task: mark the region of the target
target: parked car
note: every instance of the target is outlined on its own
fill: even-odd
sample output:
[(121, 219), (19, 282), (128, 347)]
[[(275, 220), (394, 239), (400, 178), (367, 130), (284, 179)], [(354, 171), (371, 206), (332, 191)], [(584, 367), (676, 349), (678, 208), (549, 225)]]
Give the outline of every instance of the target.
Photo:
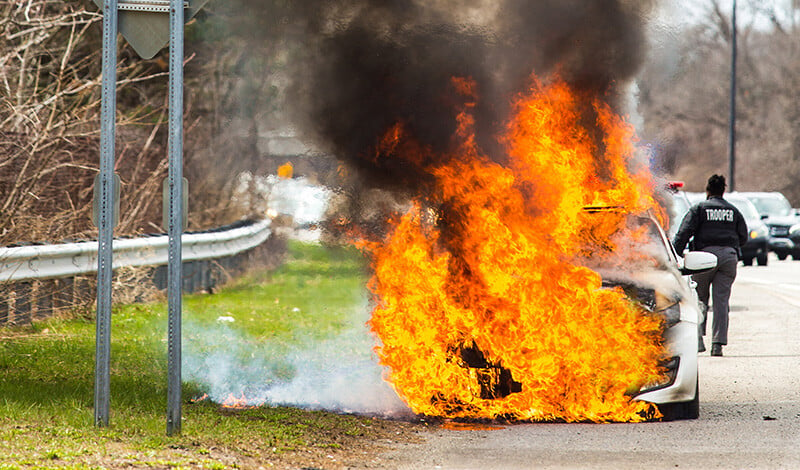
[(693, 205), (697, 203), (707, 199), (707, 196), (705, 192), (690, 192), (686, 191), (685, 193), (691, 205)]
[[(752, 265), (755, 258), (760, 266), (767, 266), (769, 248), (768, 244), (769, 238), (769, 230), (762, 220), (756, 208), (747, 198), (736, 193), (726, 193), (723, 197), (737, 207), (746, 219), (748, 230), (748, 241), (742, 249), (742, 260), (745, 265)], [(669, 188), (673, 194), (673, 205), (671, 209), (671, 216), (680, 210), (684, 211), (676, 219), (672, 218), (668, 233), (672, 240), (685, 214), (691, 206), (706, 199), (706, 194), (698, 192), (686, 192), (680, 190), (681, 185), (673, 189), (670, 182)]]
[(744, 192), (738, 193), (746, 197), (754, 204), (768, 228), (770, 236), (769, 243), (769, 250), (775, 253), (780, 260), (785, 260), (790, 254), (794, 260), (800, 260), (800, 245), (797, 240), (790, 237), (791, 230), (800, 220), (786, 198), (779, 192)]
[(768, 264), (769, 240), (769, 228), (762, 220), (758, 211), (753, 203), (747, 197), (735, 192), (724, 194), (724, 199), (735, 205), (745, 218), (748, 229), (748, 241), (742, 248), (742, 261), (745, 266), (751, 266), (755, 258), (759, 266), (765, 266)]
[[(632, 223), (646, 230), (652, 243), (640, 249), (648, 252), (658, 263), (626, 263), (630, 271), (625, 273), (618, 269), (596, 269), (602, 275), (604, 287), (621, 287), (628, 297), (642, 306), (646, 310), (663, 317), (663, 342), (669, 354), (662, 364), (666, 372), (660, 382), (646, 384), (631, 392), (635, 399), (656, 404), (666, 420), (683, 419), (696, 419), (699, 415), (698, 350), (698, 324), (703, 315), (689, 277), (693, 273), (705, 271), (716, 266), (717, 260), (713, 254), (705, 252), (687, 252), (683, 258), (677, 255), (666, 233), (652, 216), (643, 217), (630, 215)], [(591, 208), (590, 212), (601, 216), (605, 211), (601, 208)]]
[[(796, 247), (800, 246), (800, 223), (790, 226), (789, 236), (790, 242), (791, 240), (794, 245)], [(797, 260), (798, 258), (793, 254), (793, 259)]]

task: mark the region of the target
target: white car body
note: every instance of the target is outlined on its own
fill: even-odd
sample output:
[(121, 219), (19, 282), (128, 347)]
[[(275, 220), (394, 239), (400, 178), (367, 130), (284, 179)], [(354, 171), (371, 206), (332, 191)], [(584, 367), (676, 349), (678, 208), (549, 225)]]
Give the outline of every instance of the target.
[(687, 252), (684, 259), (678, 256), (662, 227), (651, 217), (638, 219), (648, 224), (653, 240), (652, 246), (645, 248), (654, 252), (650, 254), (660, 261), (660, 266), (623, 273), (601, 273), (605, 281), (609, 278), (608, 285), (633, 285), (648, 292), (654, 292), (655, 300), (654, 305), (644, 305), (655, 312), (663, 315), (665, 319), (663, 338), (668, 357), (665, 362), (671, 371), (661, 383), (646, 384), (634, 395), (634, 399), (655, 403), (667, 419), (696, 418), (699, 412), (698, 361), (698, 325), (702, 319), (702, 313), (690, 274), (713, 268), (718, 262), (713, 254), (705, 252)]

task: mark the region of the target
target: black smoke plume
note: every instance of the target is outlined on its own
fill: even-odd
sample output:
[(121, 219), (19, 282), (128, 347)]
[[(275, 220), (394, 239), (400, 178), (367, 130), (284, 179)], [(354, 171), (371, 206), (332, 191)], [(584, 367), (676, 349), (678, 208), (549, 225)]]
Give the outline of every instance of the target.
[[(303, 2), (301, 16), (305, 22), (306, 59), (297, 61), (290, 101), (296, 105), (297, 119), (322, 147), (358, 170), (361, 185), (418, 194), (430, 180), (422, 168), (446, 153), (456, 129), (455, 110), (464, 99), (453, 90), (452, 77), (470, 78), (476, 84), (478, 99), (473, 114), (476, 120), (476, 137), (484, 152), (500, 163), (504, 155), (495, 138), (508, 118), (512, 97), (529, 86), (532, 73), (544, 80), (555, 73), (589, 97), (602, 96), (612, 104), (620, 88), (634, 75), (642, 61), (646, 45), (643, 19), (650, 10), (650, 1), (616, 0), (440, 0), (427, 1), (369, 0), (333, 0), (322, 2)], [(411, 162), (390, 153), (375, 151), (383, 135), (396, 124), (402, 124), (407, 136), (429, 151), (422, 161)]]

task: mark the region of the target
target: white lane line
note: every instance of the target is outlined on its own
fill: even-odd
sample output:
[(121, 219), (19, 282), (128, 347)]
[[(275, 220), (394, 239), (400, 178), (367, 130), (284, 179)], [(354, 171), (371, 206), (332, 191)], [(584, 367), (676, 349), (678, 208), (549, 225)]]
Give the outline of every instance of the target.
[(737, 276), (736, 281), (741, 281), (747, 283), (763, 285), (774, 287), (782, 289), (796, 290), (800, 291), (800, 284), (794, 283), (779, 283), (761, 278), (755, 278), (743, 277)]
[(800, 297), (794, 296), (793, 293), (778, 292), (778, 290), (785, 289), (785, 286), (794, 286), (792, 285), (773, 284), (768, 282), (755, 282), (752, 284), (757, 284), (757, 288), (764, 290), (769, 295), (779, 299), (795, 307), (800, 307)]

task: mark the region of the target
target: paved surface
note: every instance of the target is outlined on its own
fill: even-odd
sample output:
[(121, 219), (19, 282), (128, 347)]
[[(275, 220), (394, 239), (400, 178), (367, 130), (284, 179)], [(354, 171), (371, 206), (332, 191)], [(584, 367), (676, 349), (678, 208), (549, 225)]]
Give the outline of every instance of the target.
[(387, 468), (410, 469), (482, 469), (581, 468), (604, 469), (746, 468), (751, 469), (800, 468), (800, 261), (779, 261), (773, 257), (767, 267), (741, 267), (733, 289), (729, 341), (722, 358), (701, 354), (700, 361), (701, 418), (697, 420), (663, 423), (617, 424), (534, 424), (507, 426), (493, 430), (436, 430), (422, 444), (406, 446), (383, 457)]

